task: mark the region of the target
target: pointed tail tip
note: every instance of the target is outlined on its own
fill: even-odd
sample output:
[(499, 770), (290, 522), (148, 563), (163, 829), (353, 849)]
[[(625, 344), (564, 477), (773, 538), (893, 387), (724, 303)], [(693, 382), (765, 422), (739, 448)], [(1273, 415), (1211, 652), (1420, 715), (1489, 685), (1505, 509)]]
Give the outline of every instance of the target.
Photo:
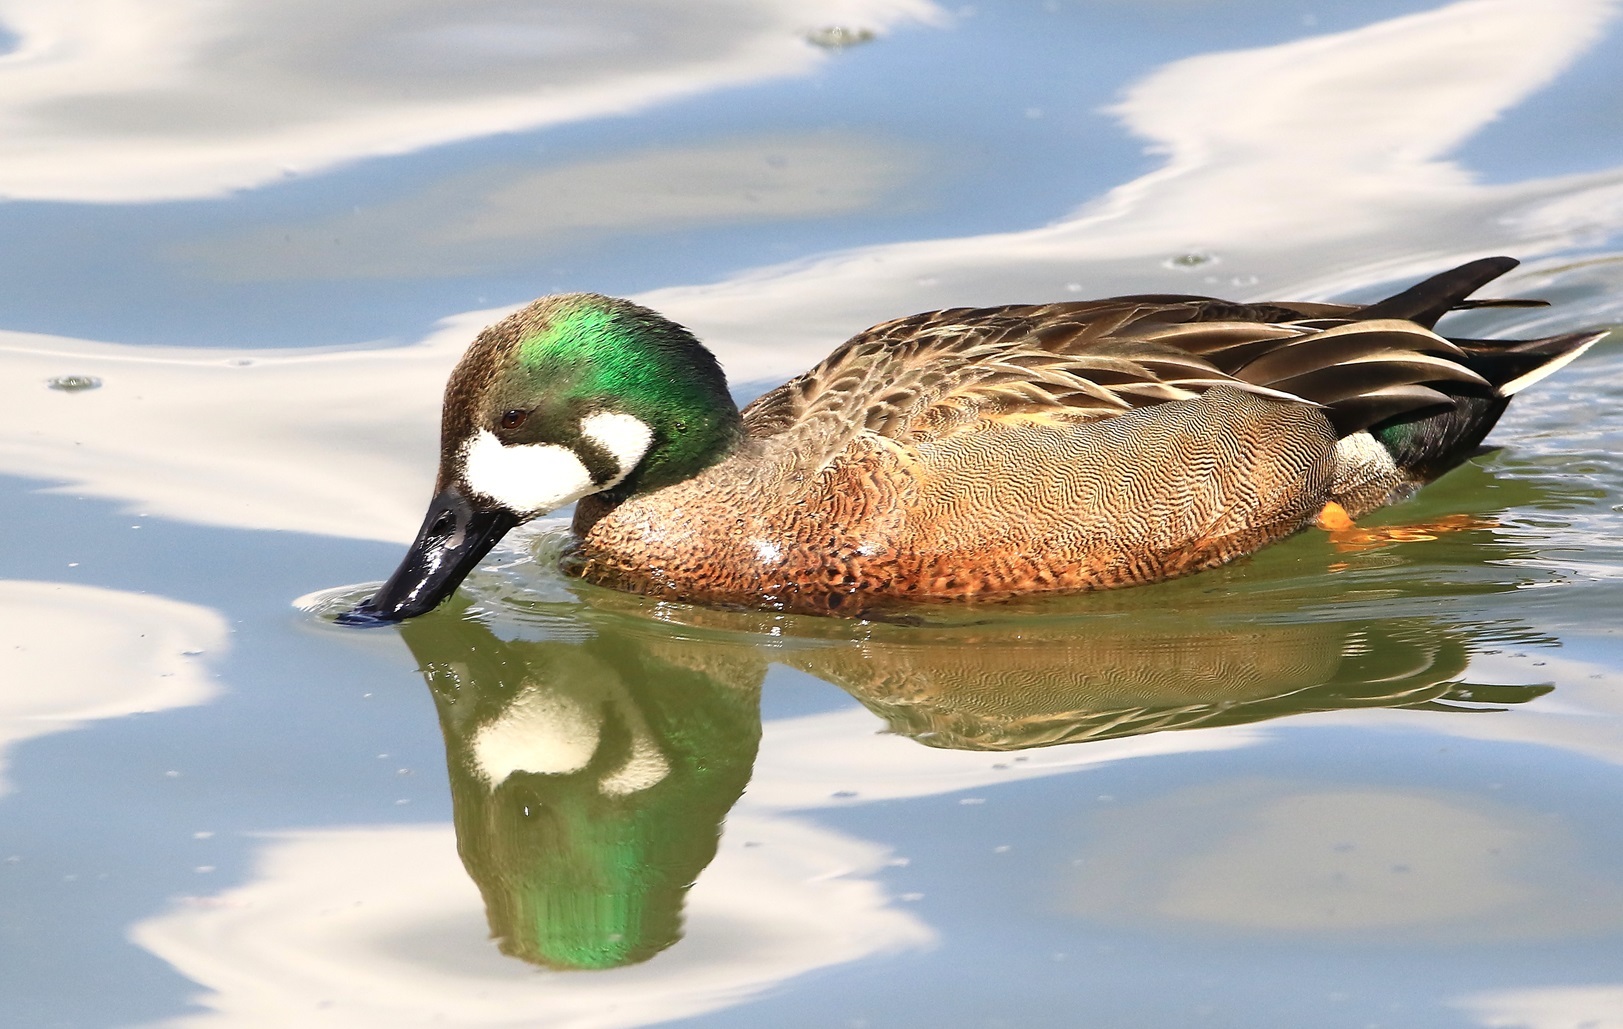
[(1491, 278), (1500, 276), (1517, 267), (1521, 263), (1520, 259), (1504, 255), (1497, 255), (1474, 260), (1463, 265), (1458, 270), (1470, 269), (1479, 265), (1485, 272), (1491, 270)]
[(1400, 292), (1366, 307), (1357, 315), (1360, 320), (1391, 318), (1407, 320), (1429, 328), (1478, 289), (1521, 264), (1518, 259), (1506, 256), (1494, 256), (1476, 259), (1429, 277)]
[(1555, 373), (1587, 352), (1596, 342), (1612, 333), (1613, 328), (1554, 336), (1532, 341), (1517, 348), (1523, 352), (1549, 354), (1549, 360), (1517, 377), (1498, 386), (1497, 391), (1500, 396), (1509, 397)]

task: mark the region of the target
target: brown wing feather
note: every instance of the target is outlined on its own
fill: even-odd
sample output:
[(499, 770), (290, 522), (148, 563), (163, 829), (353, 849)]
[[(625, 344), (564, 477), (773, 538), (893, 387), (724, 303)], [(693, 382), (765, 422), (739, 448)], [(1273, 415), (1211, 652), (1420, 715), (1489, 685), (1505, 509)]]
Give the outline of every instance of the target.
[[(1275, 397), (1278, 391), (1231, 376), (1192, 350), (1156, 342), (1156, 336), (1200, 316), (1199, 304), (1220, 302), (1181, 298), (1145, 298), (979, 309), (951, 309), (885, 322), (853, 337), (812, 370), (757, 400), (744, 411), (746, 429), (755, 437), (788, 435), (825, 453), (838, 452), (855, 432), (864, 431), (899, 440), (969, 424), (977, 419), (1038, 418), (1087, 421), (1110, 417), (1142, 406), (1190, 398), (1219, 383)], [(1245, 332), (1277, 334), (1272, 325), (1218, 326), (1226, 340)]]
[(1425, 384), (1456, 383), (1471, 389), (1492, 387), (1463, 363), (1468, 355), (1448, 340), (1407, 320), (1361, 317), (1366, 309), (1345, 305), (1309, 303), (1240, 304), (1194, 296), (1146, 295), (1076, 303), (949, 309), (892, 320), (859, 333), (808, 372), (763, 396), (744, 410), (746, 430), (756, 438), (781, 437), (813, 464), (841, 450), (861, 431), (902, 442), (968, 427), (980, 421), (1033, 418), (1079, 422), (1109, 418), (1140, 407), (1192, 398), (1219, 384), (1276, 399), (1321, 405), (1341, 433), (1356, 431), (1384, 418), (1437, 406), (1447, 398)]

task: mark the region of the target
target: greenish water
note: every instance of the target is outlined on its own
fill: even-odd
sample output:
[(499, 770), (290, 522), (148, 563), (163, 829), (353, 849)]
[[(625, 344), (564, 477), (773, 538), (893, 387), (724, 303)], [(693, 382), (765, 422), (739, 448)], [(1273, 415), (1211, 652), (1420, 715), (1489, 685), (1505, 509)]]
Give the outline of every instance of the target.
[[(1410, 501), (1339, 534), (1311, 531), (1228, 568), (1155, 587), (866, 622), (687, 608), (589, 587), (555, 570), (563, 521), (515, 533), (445, 608), (396, 628), (357, 631), (330, 622), (393, 569), (430, 493), (438, 392), (462, 345), (501, 311), (555, 288), (638, 295), (711, 341), (742, 395), (798, 372), (866, 323), (929, 307), (1135, 292), (1366, 298), (1456, 260), (1505, 251), (1527, 262), (1495, 289), (1552, 300), (1550, 309), (1466, 313), (1445, 324), (1462, 335), (1558, 333), (1623, 321), (1622, 22), (1605, 0), (1381, 4), (1007, 3), (962, 10), (874, 0), (849, 5), (417, 5), (345, 15), (224, 5), (163, 23), (114, 4), (104, 38), (146, 39), (144, 51), (95, 50), (96, 28), (49, 24), (47, 4), (19, 3), (0, 26), (0, 106), (22, 127), (0, 147), (0, 400), (6, 546), (0, 600), (0, 1020), (8, 1025), (1035, 1026), (1614, 1027), (1623, 1014), (1623, 341), (1615, 337), (1515, 401), (1484, 453)], [(845, 50), (804, 41), (832, 24), (876, 33)], [(97, 60), (51, 67), (53, 31)], [(171, 61), (161, 83), (138, 53)]]

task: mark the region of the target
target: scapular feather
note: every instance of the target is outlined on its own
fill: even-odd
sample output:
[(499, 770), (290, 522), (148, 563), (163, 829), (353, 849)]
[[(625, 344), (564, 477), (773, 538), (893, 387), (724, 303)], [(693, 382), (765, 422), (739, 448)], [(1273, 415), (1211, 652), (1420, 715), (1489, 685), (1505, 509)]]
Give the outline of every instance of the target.
[(1526, 341), (1450, 340), (1430, 330), (1443, 312), (1464, 307), (1529, 306), (1534, 301), (1467, 300), (1468, 293), (1516, 265), (1509, 257), (1470, 262), (1369, 306), (1305, 302), (1244, 304), (1186, 295), (1148, 294), (1085, 302), (947, 309), (893, 320), (858, 334), (814, 368), (745, 408), (746, 432), (757, 438), (791, 436), (807, 462), (838, 451), (856, 431), (902, 439), (914, 432), (972, 431), (979, 420), (1006, 416), (1105, 419), (1139, 407), (1185, 401), (1221, 384), (1282, 402), (1316, 405), (1340, 434), (1431, 419), (1458, 407), (1448, 424), (1423, 432), (1429, 461), (1446, 450), (1446, 439), (1464, 439), (1477, 431), (1475, 416), (1492, 417), (1494, 405), (1478, 403), (1506, 384), (1525, 385), (1593, 342), (1593, 334)]

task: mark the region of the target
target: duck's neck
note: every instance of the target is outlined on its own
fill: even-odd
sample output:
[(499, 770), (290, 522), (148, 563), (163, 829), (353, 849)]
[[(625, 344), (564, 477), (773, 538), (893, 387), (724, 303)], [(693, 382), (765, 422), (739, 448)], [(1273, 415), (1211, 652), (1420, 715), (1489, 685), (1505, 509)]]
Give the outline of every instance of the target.
[(616, 508), (621, 500), (607, 497), (601, 493), (584, 497), (577, 501), (571, 527), (572, 532), (579, 538), (585, 538), (597, 523)]
[(726, 457), (735, 450), (744, 435), (739, 411), (726, 390), (718, 368), (713, 376), (689, 385), (648, 412), (648, 421), (654, 438), (645, 457), (624, 480), (601, 496), (615, 504), (634, 494), (651, 492), (693, 477)]
[(634, 495), (651, 493), (694, 477), (734, 453), (745, 437), (737, 405), (724, 393), (720, 397), (724, 404), (713, 403), (700, 409), (690, 409), (678, 417), (656, 417), (652, 423), (655, 439), (646, 457), (624, 480), (608, 490), (586, 496), (577, 502), (573, 526), (576, 533), (584, 535), (597, 521)]

